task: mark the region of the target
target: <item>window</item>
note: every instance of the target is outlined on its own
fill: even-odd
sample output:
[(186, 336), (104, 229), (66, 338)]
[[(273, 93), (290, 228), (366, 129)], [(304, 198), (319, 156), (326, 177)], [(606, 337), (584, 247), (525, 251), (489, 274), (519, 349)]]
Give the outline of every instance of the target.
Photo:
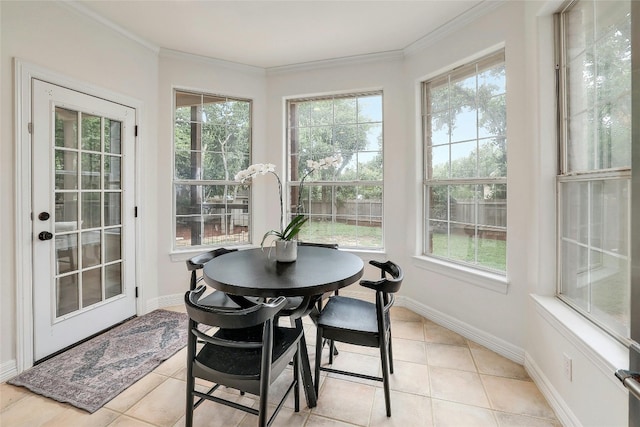
[(617, 337), (628, 337), (630, 321), (630, 268), (629, 263), (630, 241), (631, 106), (631, 31), (630, 2), (581, 1), (573, 3), (559, 15), (560, 37), (558, 48), (560, 67), (560, 87), (559, 110), (561, 115), (560, 142), (560, 170), (557, 178), (558, 194), (558, 294), (561, 299)]
[(249, 243), (249, 187), (234, 182), (234, 173), (249, 166), (251, 139), (251, 101), (220, 96), (179, 91), (175, 91), (174, 142), (174, 168), (173, 191), (175, 203), (175, 238), (174, 249), (186, 249), (205, 246)]
[(442, 259), (504, 274), (506, 273), (507, 202), (506, 109), (506, 79), (503, 50), (502, 51), (423, 82), (423, 90), (424, 182), (424, 254)]
[[(303, 211), (310, 216), (302, 230), (300, 238), (307, 241), (337, 243), (342, 247), (366, 249), (381, 249), (383, 245), (383, 123), (382, 92), (366, 93), (288, 100), (289, 192), (292, 212)], [(341, 157), (341, 162), (336, 166), (315, 171), (305, 177), (309, 171), (308, 161), (318, 162), (327, 157)]]

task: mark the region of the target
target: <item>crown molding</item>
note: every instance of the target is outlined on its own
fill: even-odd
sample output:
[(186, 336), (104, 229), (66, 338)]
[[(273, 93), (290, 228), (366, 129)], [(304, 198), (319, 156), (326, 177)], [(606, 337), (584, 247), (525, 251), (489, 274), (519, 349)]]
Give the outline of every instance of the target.
[(264, 76), (266, 72), (265, 68), (245, 64), (236, 62), (213, 58), (195, 54), (164, 48), (159, 48), (159, 57), (187, 60), (194, 62), (198, 62), (225, 68), (232, 70), (245, 72)]
[(463, 28), (479, 18), (487, 14), (505, 4), (509, 0), (484, 0), (483, 2), (466, 11), (412, 43), (403, 49), (404, 55), (410, 55), (433, 45), (447, 36)]
[(271, 75), (296, 71), (315, 70), (325, 68), (374, 62), (396, 61), (403, 58), (404, 54), (402, 50), (394, 50), (390, 51), (336, 58), (331, 59), (314, 61), (275, 67), (270, 67), (266, 69), (268, 75)]
[(133, 41), (155, 53), (158, 54), (160, 50), (159, 46), (152, 43), (147, 40), (140, 37), (107, 19), (89, 9), (85, 6), (76, 2), (75, 0), (56, 0), (57, 3), (69, 10), (85, 17), (89, 18), (98, 23)]

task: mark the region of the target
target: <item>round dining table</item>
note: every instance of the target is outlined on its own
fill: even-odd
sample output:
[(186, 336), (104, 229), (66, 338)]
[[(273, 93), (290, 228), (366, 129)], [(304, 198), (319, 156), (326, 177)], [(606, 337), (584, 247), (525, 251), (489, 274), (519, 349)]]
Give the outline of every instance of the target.
[(364, 264), (361, 258), (351, 253), (329, 248), (310, 246), (298, 246), (297, 261), (284, 263), (275, 261), (275, 253), (268, 254), (271, 250), (258, 248), (231, 252), (214, 258), (204, 266), (204, 279), (207, 284), (216, 289), (232, 295), (263, 297), (274, 297), (313, 296), (337, 290), (357, 281), (363, 274)]
[[(308, 305), (299, 312), (307, 312), (320, 297), (327, 292), (332, 292), (356, 282), (363, 275), (364, 264), (361, 258), (351, 253), (330, 248), (311, 246), (298, 246), (297, 261), (285, 263), (275, 261), (275, 254), (267, 248), (263, 249), (257, 248), (230, 252), (212, 259), (204, 265), (203, 274), (205, 282), (213, 288), (233, 296), (246, 296), (267, 298), (280, 297), (303, 297), (303, 305)], [(305, 342), (302, 344), (302, 377), (307, 403), (310, 408), (316, 406), (317, 397), (313, 385), (310, 366)], [(294, 320), (302, 328), (301, 318)]]

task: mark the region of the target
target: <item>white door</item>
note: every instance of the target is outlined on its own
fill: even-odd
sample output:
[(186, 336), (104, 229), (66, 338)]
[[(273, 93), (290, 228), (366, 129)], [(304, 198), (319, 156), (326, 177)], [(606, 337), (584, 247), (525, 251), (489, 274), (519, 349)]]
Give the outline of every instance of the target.
[(34, 360), (39, 360), (136, 314), (135, 265), (134, 149), (135, 139), (135, 109), (34, 79), (33, 83), (32, 154), (33, 292), (34, 308)]

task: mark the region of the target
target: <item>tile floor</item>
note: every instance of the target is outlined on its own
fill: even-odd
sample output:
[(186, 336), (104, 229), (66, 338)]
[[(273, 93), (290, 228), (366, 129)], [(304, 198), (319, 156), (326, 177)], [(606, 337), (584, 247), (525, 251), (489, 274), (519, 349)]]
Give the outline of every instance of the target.
[[(334, 426), (453, 426), (460, 427), (483, 426), (561, 426), (550, 407), (523, 367), (501, 356), (401, 307), (392, 307), (392, 325), (395, 370), (391, 382), (392, 418), (386, 418), (382, 383), (323, 373), (317, 408), (309, 409), (303, 402), (300, 413), (293, 412), (293, 397), (289, 398), (273, 425), (317, 427)], [(34, 394), (23, 388), (0, 383), (0, 425), (8, 427), (59, 426), (63, 427), (80, 426), (102, 427), (138, 426), (179, 427), (184, 425), (186, 349), (183, 349), (95, 413), (91, 414)], [(255, 416), (206, 401), (195, 412), (195, 425), (205, 427), (254, 426), (258, 420)], [(365, 373), (378, 374), (380, 364), (377, 350), (338, 343), (339, 355), (333, 363), (337, 368), (356, 368)], [(305, 329), (313, 368), (315, 330), (313, 324), (305, 318)], [(257, 401), (249, 395), (241, 396), (234, 392), (232, 398), (254, 406)], [(280, 381), (276, 381), (271, 392), (275, 402), (281, 392)], [(323, 355), (328, 360), (326, 349)]]

